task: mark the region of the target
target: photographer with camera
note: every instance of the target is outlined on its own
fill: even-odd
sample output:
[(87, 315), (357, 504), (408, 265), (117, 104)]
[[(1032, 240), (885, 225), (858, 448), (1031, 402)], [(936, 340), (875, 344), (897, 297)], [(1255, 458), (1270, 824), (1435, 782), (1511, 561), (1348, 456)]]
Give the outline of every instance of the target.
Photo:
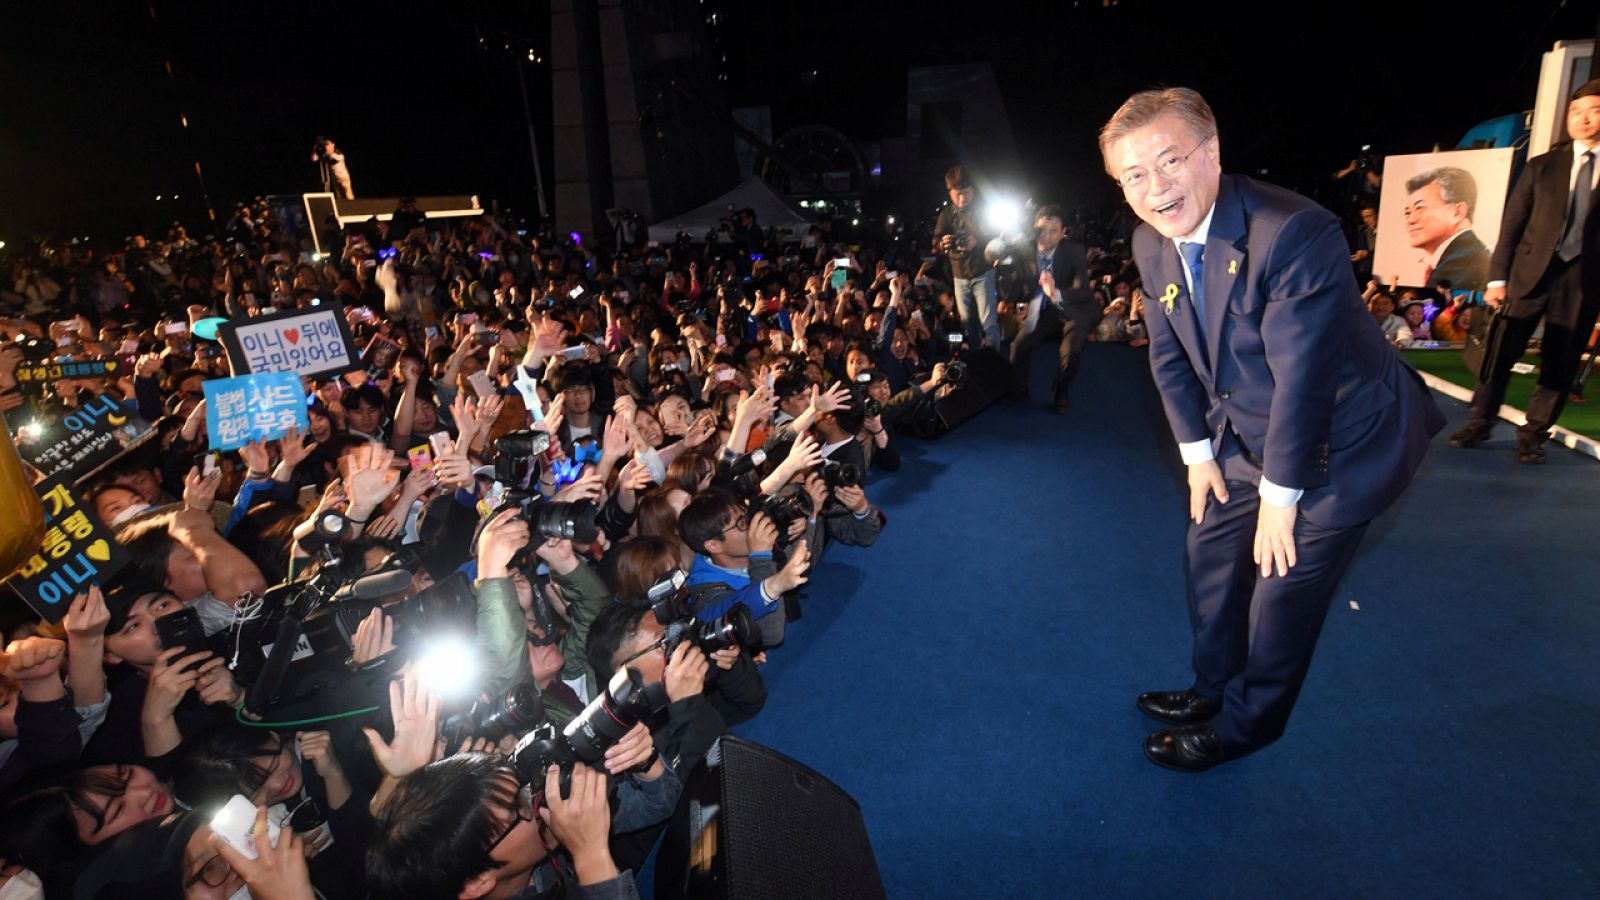
[[(772, 554), (779, 541), (779, 530), (767, 514), (751, 510), (748, 503), (727, 490), (712, 487), (694, 496), (679, 517), (679, 530), (685, 542), (697, 555), (688, 577), (688, 586), (722, 585), (718, 591), (698, 591), (691, 612), (702, 621), (715, 620), (737, 603), (746, 606), (758, 622), (766, 648), (777, 647), (783, 641), (784, 617), (778, 603), (785, 593), (805, 583), (810, 556), (803, 541), (797, 544), (780, 570)], [(784, 474), (778, 484), (787, 482), (794, 472)]]
[[(570, 540), (531, 536), (527, 520), (515, 508), (498, 512), (480, 531), (477, 554), (478, 641), (493, 674), (489, 688), (502, 692), (531, 677), (541, 696), (546, 719), (563, 726), (583, 710), (585, 704), (597, 691), (595, 674), (588, 666), (583, 652), (590, 624), (612, 599), (592, 567), (574, 554)], [(564, 601), (558, 608), (514, 561), (529, 550), (547, 565)]]
[(1028, 399), (1032, 352), (1041, 344), (1059, 339), (1057, 373), (1053, 383), (1053, 411), (1064, 414), (1070, 407), (1070, 386), (1078, 371), (1084, 346), (1100, 321), (1101, 312), (1088, 288), (1086, 248), (1065, 236), (1064, 214), (1059, 206), (1051, 204), (1041, 207), (1035, 217), (1036, 234), (1033, 251), (1022, 271), (1032, 274), (1037, 286), (1029, 293), (1022, 334), (1011, 348), (1012, 382), (1009, 402), (1021, 402)]
[(971, 347), (986, 345), (998, 351), (1002, 345), (995, 274), (985, 258), (982, 249), (992, 237), (978, 215), (976, 187), (965, 167), (957, 164), (946, 173), (944, 181), (951, 201), (940, 213), (934, 227), (934, 249), (948, 259), (963, 327)]
[[(726, 722), (706, 694), (716, 671), (706, 653), (692, 637), (681, 635), (679, 622), (662, 623), (662, 616), (648, 598), (622, 599), (605, 610), (594, 622), (586, 652), (596, 674), (608, 672), (613, 679), (625, 669), (635, 672), (643, 687), (663, 691), (668, 705), (640, 723), (649, 726), (655, 750), (679, 779), (687, 778), (718, 738), (728, 731)], [(643, 860), (654, 843), (656, 829), (648, 829), (612, 846), (629, 860)]]
[[(438, 701), (423, 694), (411, 677), (391, 686), (394, 738), (386, 743), (370, 728), (367, 735), (387, 779), (367, 849), (367, 885), (373, 898), (465, 897), (505, 898), (526, 897), (637, 898), (632, 878), (615, 864), (609, 848), (610, 834), (629, 802), (620, 793), (614, 817), (605, 773), (578, 762), (565, 777), (554, 764), (538, 773), (527, 773), (503, 757), (470, 752), (433, 761)], [(611, 748), (607, 767), (622, 773), (649, 760), (647, 771), (629, 780), (679, 784), (654, 753), (642, 722)], [(674, 789), (660, 817), (664, 818), (678, 794)]]

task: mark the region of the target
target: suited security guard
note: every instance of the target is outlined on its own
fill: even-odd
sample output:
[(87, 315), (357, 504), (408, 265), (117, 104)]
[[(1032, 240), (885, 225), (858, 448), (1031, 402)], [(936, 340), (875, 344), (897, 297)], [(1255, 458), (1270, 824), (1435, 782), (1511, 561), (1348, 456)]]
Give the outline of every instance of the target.
[(1085, 247), (1065, 237), (1064, 214), (1056, 204), (1040, 207), (1035, 218), (1036, 235), (1033, 265), (1026, 267), (1037, 285), (1024, 307), (1023, 331), (1011, 346), (1012, 380), (1010, 402), (1020, 402), (1028, 398), (1032, 353), (1042, 342), (1059, 339), (1058, 369), (1053, 384), (1053, 410), (1058, 413), (1066, 413), (1070, 406), (1070, 386), (1077, 373), (1085, 345), (1103, 315), (1089, 287)]
[[(1596, 157), (1600, 150), (1600, 79), (1588, 81), (1574, 93), (1567, 114), (1567, 131), (1572, 140), (1530, 160), (1515, 185), (1504, 211), (1499, 239), (1492, 257), (1485, 302), (1506, 312), (1497, 353), (1491, 363), (1489, 379), (1476, 385), (1467, 423), (1450, 438), (1457, 447), (1472, 448), (1488, 439), (1505, 395), (1513, 364), (1520, 359), (1541, 318), (1545, 324), (1538, 384), (1528, 402), (1527, 421), (1517, 431), (1518, 461), (1537, 464), (1546, 461), (1545, 442), (1565, 403), (1581, 356), (1600, 309), (1600, 290), (1584, 290), (1586, 231), (1591, 242), (1600, 219), (1591, 215), (1600, 172)], [(1600, 265), (1589, 265), (1588, 280), (1600, 278)]]
[(1137, 700), (1142, 711), (1168, 726), (1147, 735), (1146, 756), (1163, 767), (1196, 772), (1262, 748), (1282, 734), (1303, 682), (1329, 603), (1371, 520), (1385, 510), (1407, 486), (1444, 420), (1419, 377), (1388, 342), (1362, 304), (1339, 223), (1331, 213), (1295, 193), (1238, 176), (1222, 176), (1215, 117), (1199, 93), (1178, 88), (1135, 94), (1101, 131), (1100, 146), (1108, 170), (1143, 224), (1134, 235), (1134, 252), (1147, 294), (1151, 368), (1188, 472), (1191, 520), (1186, 549), (1195, 679), (1189, 690), (1146, 693)]

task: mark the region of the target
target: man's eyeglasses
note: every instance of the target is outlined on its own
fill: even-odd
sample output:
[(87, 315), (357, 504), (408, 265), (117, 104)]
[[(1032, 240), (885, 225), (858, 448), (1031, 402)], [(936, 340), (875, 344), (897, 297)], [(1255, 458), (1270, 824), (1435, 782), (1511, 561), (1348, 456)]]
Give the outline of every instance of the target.
[(516, 816), (501, 835), (487, 848), (490, 855), (517, 827), (523, 821), (534, 822), (538, 821), (535, 806), (535, 794), (533, 788), (526, 784), (519, 784), (517, 792), (513, 801), (513, 806)]
[(208, 887), (219, 888), (225, 885), (233, 871), (230, 865), (218, 854), (210, 858), (199, 871), (184, 882), (182, 889), (186, 890), (203, 881)]
[(739, 531), (743, 531), (748, 529), (751, 519), (751, 513), (749, 509), (745, 507), (738, 515), (732, 523), (725, 525), (722, 534), (724, 538), (729, 530)]
[(617, 668), (622, 669), (626, 668), (628, 664), (650, 653), (658, 651), (662, 651), (665, 657), (665, 648), (667, 636), (663, 635), (663, 637), (652, 643), (626, 658), (622, 662)]
[[(1183, 170), (1188, 159), (1203, 146), (1210, 137), (1203, 139), (1188, 152), (1181, 155), (1170, 155), (1158, 160), (1154, 170), (1169, 180), (1175, 179)], [(1135, 192), (1145, 189), (1148, 185), (1151, 173), (1143, 169), (1135, 169), (1124, 174), (1118, 183), (1125, 192)]]

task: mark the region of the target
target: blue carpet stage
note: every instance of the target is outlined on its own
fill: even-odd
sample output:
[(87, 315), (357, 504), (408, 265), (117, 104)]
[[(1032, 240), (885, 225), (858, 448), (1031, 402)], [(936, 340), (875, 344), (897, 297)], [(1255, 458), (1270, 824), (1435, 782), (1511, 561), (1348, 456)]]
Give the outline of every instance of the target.
[[(1335, 603), (1287, 736), (1264, 752), (1197, 776), (1159, 770), (1144, 759), (1139, 742), (1154, 725), (1133, 707), (1140, 690), (1187, 687), (1190, 643), (1181, 577), (1185, 503), (1177, 459), (1141, 350), (1091, 344), (1070, 416), (1057, 417), (1039, 407), (996, 407), (936, 443), (904, 442), (906, 467), (869, 485), (891, 522), (874, 549), (831, 548), (813, 579), (804, 616), (766, 670), (772, 701), (740, 734), (784, 752), (835, 780), (861, 803), (887, 889), (893, 898), (1173, 896), (1200, 897), (1593, 897), (1600, 893), (1600, 682), (1595, 523), (1600, 520), (1600, 468), (1557, 447), (1543, 469), (1517, 465), (1509, 428), (1483, 450), (1457, 451), (1440, 437), (1413, 489), (1372, 530)], [(1045, 397), (1047, 360), (1038, 355), (1034, 396)], [(1464, 418), (1461, 404), (1443, 401), (1452, 429)]]

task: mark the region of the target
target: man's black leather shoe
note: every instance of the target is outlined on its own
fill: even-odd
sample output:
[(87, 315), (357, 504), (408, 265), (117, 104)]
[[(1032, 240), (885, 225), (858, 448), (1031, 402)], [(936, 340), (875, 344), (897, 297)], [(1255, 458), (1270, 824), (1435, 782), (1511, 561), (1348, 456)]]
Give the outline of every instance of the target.
[(1207, 722), (1221, 711), (1221, 703), (1199, 694), (1192, 690), (1171, 692), (1148, 692), (1140, 695), (1137, 700), (1137, 707), (1151, 718), (1172, 725), (1189, 725)]
[(1518, 447), (1518, 462), (1526, 464), (1544, 464), (1547, 459), (1547, 453), (1542, 441), (1534, 440), (1524, 440), (1519, 434)]
[(1486, 441), (1490, 436), (1492, 429), (1491, 425), (1469, 420), (1466, 424), (1450, 437), (1450, 443), (1458, 448), (1469, 449), (1480, 445)]
[(1162, 767), (1179, 771), (1198, 772), (1211, 768), (1232, 758), (1228, 753), (1209, 723), (1178, 728), (1157, 730), (1148, 735), (1144, 744), (1144, 752), (1151, 761)]

